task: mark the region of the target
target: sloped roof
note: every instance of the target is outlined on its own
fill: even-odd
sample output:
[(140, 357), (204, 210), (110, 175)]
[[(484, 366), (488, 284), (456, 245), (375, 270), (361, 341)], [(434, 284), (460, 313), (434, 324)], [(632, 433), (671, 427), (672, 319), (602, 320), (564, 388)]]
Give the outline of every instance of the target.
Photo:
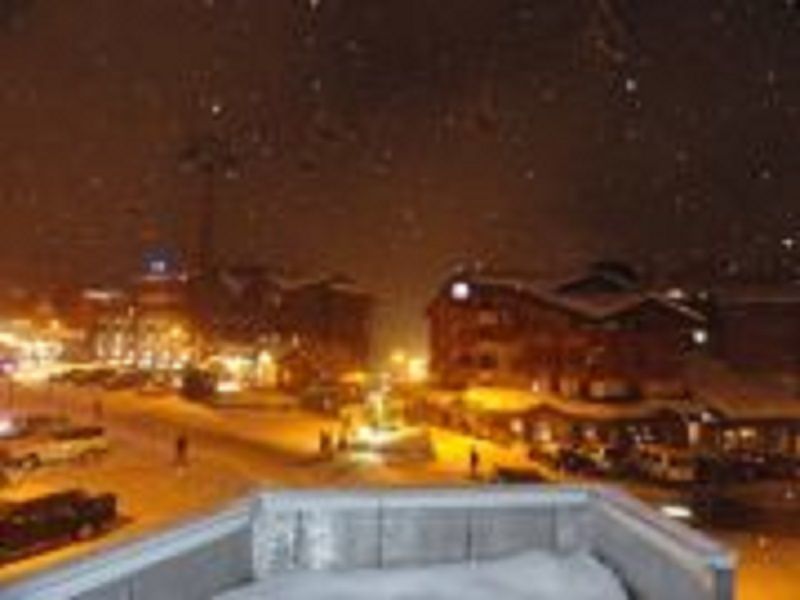
[(462, 397), (464, 403), (474, 409), (486, 412), (518, 414), (532, 412), (550, 412), (572, 418), (600, 421), (604, 421), (651, 418), (664, 412), (669, 412), (688, 416), (702, 411), (702, 406), (689, 400), (681, 399), (650, 399), (627, 403), (613, 403), (595, 402), (564, 398), (554, 394), (499, 387), (475, 387), (467, 390)]
[(722, 305), (785, 304), (800, 304), (800, 284), (788, 285), (747, 285), (731, 286), (715, 289), (713, 293), (717, 303)]
[(561, 291), (579, 279), (551, 279), (527, 280), (512, 276), (492, 273), (469, 276), (464, 279), (475, 285), (508, 288), (551, 306), (592, 321), (601, 321), (640, 309), (643, 305), (652, 304), (676, 313), (689, 320), (699, 323), (707, 321), (702, 314), (684, 305), (669, 299), (662, 295), (647, 292), (633, 291), (623, 291), (616, 293), (565, 293)]
[(776, 382), (741, 374), (720, 362), (707, 359), (696, 359), (690, 363), (687, 373), (688, 382), (696, 394), (699, 400), (723, 413), (727, 417), (733, 419), (800, 419), (800, 395), (787, 387)]

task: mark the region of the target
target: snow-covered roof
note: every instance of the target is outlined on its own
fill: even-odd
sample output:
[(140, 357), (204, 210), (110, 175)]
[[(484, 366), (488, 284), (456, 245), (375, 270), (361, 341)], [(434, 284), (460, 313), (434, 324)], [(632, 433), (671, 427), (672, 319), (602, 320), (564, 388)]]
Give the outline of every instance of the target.
[(477, 387), (468, 389), (461, 397), (463, 402), (473, 409), (485, 412), (502, 413), (552, 412), (570, 417), (594, 421), (625, 420), (630, 419), (645, 419), (667, 411), (688, 416), (701, 413), (704, 408), (691, 400), (679, 399), (651, 399), (627, 403), (612, 403), (594, 402), (563, 398), (554, 394), (509, 388), (487, 387)]
[(800, 285), (749, 285), (721, 288), (714, 291), (714, 295), (719, 305), (752, 305), (775, 304), (800, 304)]
[(779, 382), (742, 374), (717, 361), (707, 360), (694, 360), (687, 370), (688, 381), (700, 401), (731, 419), (800, 419), (800, 393)]
[(659, 294), (640, 291), (629, 291), (573, 294), (560, 291), (577, 279), (546, 279), (528, 280), (513, 275), (482, 273), (463, 277), (471, 285), (506, 288), (552, 306), (593, 321), (602, 321), (638, 309), (645, 304), (654, 304), (698, 323), (706, 322), (705, 316), (693, 309)]

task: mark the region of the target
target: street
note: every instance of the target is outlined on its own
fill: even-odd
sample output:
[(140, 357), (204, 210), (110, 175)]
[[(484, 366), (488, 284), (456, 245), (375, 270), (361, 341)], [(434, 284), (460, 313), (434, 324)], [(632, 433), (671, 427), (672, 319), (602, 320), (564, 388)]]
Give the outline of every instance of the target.
[[(93, 389), (34, 384), (16, 387), (10, 411), (58, 414), (79, 422), (104, 424), (112, 441), (112, 451), (99, 461), (38, 469), (2, 492), (7, 495), (39, 489), (82, 487), (96, 492), (111, 491), (117, 493), (125, 522), (112, 533), (94, 542), (78, 544), (4, 567), (0, 580), (26, 573), (78, 553), (96, 549), (230, 501), (248, 489), (263, 485), (342, 487), (358, 485), (436, 485), (469, 483), (469, 452), (474, 446), (480, 457), (479, 471), (484, 477), (497, 464), (525, 464), (524, 450), (508, 449), (444, 430), (434, 429), (435, 462), (397, 465), (319, 458), (318, 443), (320, 430), (336, 431), (337, 422), (293, 408), (251, 405), (220, 408), (191, 403), (175, 396), (143, 396), (133, 392), (107, 392)], [(791, 591), (800, 581), (800, 539), (753, 532), (711, 533), (736, 548), (741, 555), (740, 596), (743, 600), (795, 598)], [(176, 465), (176, 439), (182, 434), (186, 436), (186, 466)], [(638, 485), (630, 489), (641, 496), (650, 492)], [(7, 393), (0, 405), (9, 409)]]

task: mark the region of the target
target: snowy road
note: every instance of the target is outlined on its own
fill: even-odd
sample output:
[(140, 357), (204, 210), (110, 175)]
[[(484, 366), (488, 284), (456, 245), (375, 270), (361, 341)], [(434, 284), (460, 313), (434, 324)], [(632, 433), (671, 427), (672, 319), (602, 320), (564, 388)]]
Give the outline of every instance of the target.
[[(146, 531), (236, 497), (247, 488), (266, 485), (289, 486), (415, 485), (466, 482), (469, 451), (474, 443), (479, 450), (484, 474), (495, 464), (523, 460), (523, 453), (444, 431), (436, 431), (435, 440), (438, 460), (434, 464), (393, 466), (322, 460), (317, 455), (318, 434), (323, 427), (335, 430), (335, 423), (301, 411), (249, 408), (215, 408), (194, 404), (176, 397), (147, 397), (129, 392), (105, 392), (67, 387), (29, 386), (16, 389), (11, 410), (65, 414), (78, 421), (97, 422), (98, 400), (102, 401), (102, 420), (113, 440), (113, 451), (99, 464), (42, 469), (19, 484), (11, 493), (40, 488), (77, 486), (99, 491), (114, 491), (119, 495), (121, 510), (131, 520), (107, 538), (94, 543), (74, 546), (2, 569), (0, 579), (61, 560), (67, 556)], [(733, 545), (741, 554), (743, 562), (738, 598), (757, 600), (767, 588), (771, 600), (795, 599), (800, 580), (800, 540), (789, 537), (762, 537), (758, 532), (723, 535), (723, 540)], [(180, 470), (173, 465), (175, 438), (182, 432), (188, 435), (190, 466)], [(0, 410), (9, 410), (7, 397), (0, 390)]]

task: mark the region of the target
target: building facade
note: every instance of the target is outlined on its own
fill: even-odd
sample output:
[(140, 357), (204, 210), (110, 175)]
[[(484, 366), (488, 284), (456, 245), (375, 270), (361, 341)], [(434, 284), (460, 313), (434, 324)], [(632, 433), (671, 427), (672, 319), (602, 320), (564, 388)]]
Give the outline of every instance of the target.
[(432, 373), (441, 384), (452, 387), (483, 385), (514, 387), (558, 394), (573, 398), (618, 400), (657, 396), (674, 397), (685, 393), (681, 372), (682, 359), (698, 332), (704, 330), (705, 318), (698, 313), (641, 289), (638, 283), (612, 273), (593, 272), (562, 282), (534, 281), (481, 274), (464, 275), (449, 279), (428, 308)]
[(181, 368), (192, 359), (196, 351), (196, 338), (187, 309), (186, 280), (185, 275), (158, 269), (152, 269), (136, 277), (129, 289), (88, 290), (82, 294), (89, 331), (88, 339), (93, 357), (104, 362), (114, 365), (163, 370)]

